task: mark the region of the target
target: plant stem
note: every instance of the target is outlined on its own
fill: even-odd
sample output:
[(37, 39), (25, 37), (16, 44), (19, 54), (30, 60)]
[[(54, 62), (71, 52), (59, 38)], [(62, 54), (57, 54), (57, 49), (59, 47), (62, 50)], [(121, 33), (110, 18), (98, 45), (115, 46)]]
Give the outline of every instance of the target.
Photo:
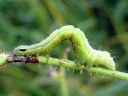
[(61, 91), (61, 96), (68, 96), (67, 83), (66, 85), (65, 74), (65, 68), (61, 66), (60, 71), (59, 79), (60, 85), (60, 91), (61, 89), (60, 93)]
[(121, 72), (117, 71), (115, 71), (107, 69), (95, 67), (85, 68), (87, 67), (80, 65), (79, 67), (77, 63), (76, 65), (75, 62), (65, 59), (59, 59), (50, 57), (48, 58), (49, 57), (40, 56), (38, 57), (39, 63), (44, 64), (54, 65), (58, 66), (62, 66), (73, 69), (80, 70), (80, 71), (83, 70), (88, 72), (102, 75), (107, 77), (120, 79), (124, 80), (128, 80), (128, 74), (126, 73)]
[(94, 73), (103, 75), (108, 77), (120, 79), (124, 80), (128, 80), (128, 74), (123, 72), (115, 71), (105, 69), (101, 68), (91, 68), (87, 71)]

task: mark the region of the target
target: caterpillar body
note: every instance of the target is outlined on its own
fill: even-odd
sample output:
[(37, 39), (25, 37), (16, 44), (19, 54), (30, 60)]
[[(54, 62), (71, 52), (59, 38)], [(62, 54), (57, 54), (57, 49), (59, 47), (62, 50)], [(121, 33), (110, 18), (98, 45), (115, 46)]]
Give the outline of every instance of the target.
[(112, 57), (111, 57), (109, 52), (105, 51), (95, 50), (97, 49), (92, 48), (88, 41), (88, 40), (83, 32), (78, 28), (73, 28), (75, 27), (71, 25), (67, 25), (62, 27), (61, 28), (56, 30), (50, 34), (47, 38), (39, 43), (31, 45), (23, 45), (19, 46), (14, 49), (14, 53), (17, 55), (34, 55), (36, 54), (41, 55), (48, 54), (52, 49), (58, 45), (63, 41), (65, 40), (69, 40), (73, 43), (72, 44), (75, 54), (77, 54), (78, 59), (79, 57), (80, 64), (89, 65), (94, 67), (95, 66), (101, 66), (108, 69), (113, 70), (115, 70), (115, 63)]

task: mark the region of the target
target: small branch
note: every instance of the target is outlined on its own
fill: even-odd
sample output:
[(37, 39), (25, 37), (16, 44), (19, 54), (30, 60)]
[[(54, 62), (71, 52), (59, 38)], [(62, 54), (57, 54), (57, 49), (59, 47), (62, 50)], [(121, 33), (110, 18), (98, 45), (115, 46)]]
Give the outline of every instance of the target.
[(12, 56), (8, 56), (6, 59), (6, 63), (18, 62), (31, 63), (33, 64), (34, 63), (46, 64), (50, 65), (61, 66), (68, 68), (70, 68), (74, 70), (86, 71), (90, 73), (99, 74), (103, 76), (109, 77), (111, 78), (115, 78), (124, 80), (128, 80), (128, 74), (123, 72), (115, 71), (107, 69), (95, 67), (86, 68), (84, 65), (75, 64), (75, 62), (65, 59), (60, 59), (44, 56), (38, 56), (34, 55), (30, 56), (31, 55), (25, 56), (14, 55)]
[(87, 71), (94, 73), (102, 75), (107, 77), (120, 79), (124, 80), (128, 80), (128, 74), (123, 72), (115, 71), (105, 69), (101, 68), (91, 68)]
[(54, 65), (58, 66), (62, 66), (73, 69), (79, 70), (83, 70), (87, 71), (91, 73), (100, 74), (100, 75), (112, 78), (115, 78), (124, 80), (128, 80), (128, 74), (123, 72), (115, 71), (102, 68), (95, 67), (91, 67), (87, 69), (86, 67), (81, 65), (79, 67), (78, 64), (76, 64), (72, 61), (64, 59), (51, 58), (51, 57), (48, 58), (43, 56), (39, 56), (41, 57), (38, 57), (39, 63), (44, 64)]

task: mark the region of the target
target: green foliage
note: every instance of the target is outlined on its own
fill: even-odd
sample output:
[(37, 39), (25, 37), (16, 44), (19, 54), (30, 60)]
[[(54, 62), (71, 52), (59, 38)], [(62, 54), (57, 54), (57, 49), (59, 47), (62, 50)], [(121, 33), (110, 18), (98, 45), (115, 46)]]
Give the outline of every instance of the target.
[[(54, 30), (64, 25), (69, 24), (73, 25), (77, 27), (84, 31), (88, 38), (94, 48), (103, 50), (105, 49), (112, 53), (112, 56), (115, 56), (115, 61), (117, 62), (116, 66), (119, 70), (128, 72), (128, 65), (127, 67), (128, 62), (127, 58), (128, 58), (128, 27), (128, 10), (127, 12), (128, 6), (128, 0), (0, 0), (0, 49), (5, 49), (11, 52), (13, 48), (19, 45), (24, 44), (29, 44), (36, 43), (45, 38)], [(11, 95), (14, 96), (60, 96), (59, 94), (60, 86), (57, 79), (53, 77), (48, 77), (47, 74), (49, 68), (39, 65), (21, 65), (13, 64), (0, 69), (0, 95), (5, 96)], [(86, 96), (84, 95), (93, 96), (100, 96), (98, 95), (107, 96), (114, 96), (112, 95), (121, 96), (128, 96), (127, 88), (128, 88), (127, 82), (121, 81), (117, 81), (101, 78), (97, 76), (93, 76), (92, 78), (88, 78), (88, 74), (84, 72), (81, 76), (78, 72), (73, 72), (72, 70), (68, 70), (66, 76), (66, 80), (68, 87), (69, 96)], [(68, 42), (69, 43), (65, 42), (55, 49), (51, 54), (54, 57), (62, 57), (61, 53), (62, 54), (67, 46), (72, 45)], [(72, 59), (74, 58), (74, 54), (72, 51), (69, 55), (69, 58)]]

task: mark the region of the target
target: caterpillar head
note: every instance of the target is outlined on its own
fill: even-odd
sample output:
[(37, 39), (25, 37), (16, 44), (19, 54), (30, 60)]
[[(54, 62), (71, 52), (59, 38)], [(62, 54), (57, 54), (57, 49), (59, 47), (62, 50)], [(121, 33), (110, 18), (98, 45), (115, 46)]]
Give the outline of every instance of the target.
[(22, 53), (28, 50), (29, 48), (30, 47), (26, 45), (22, 45), (17, 47), (12, 51), (16, 54)]
[(0, 52), (0, 65), (4, 65), (6, 62), (8, 55), (4, 53)]

